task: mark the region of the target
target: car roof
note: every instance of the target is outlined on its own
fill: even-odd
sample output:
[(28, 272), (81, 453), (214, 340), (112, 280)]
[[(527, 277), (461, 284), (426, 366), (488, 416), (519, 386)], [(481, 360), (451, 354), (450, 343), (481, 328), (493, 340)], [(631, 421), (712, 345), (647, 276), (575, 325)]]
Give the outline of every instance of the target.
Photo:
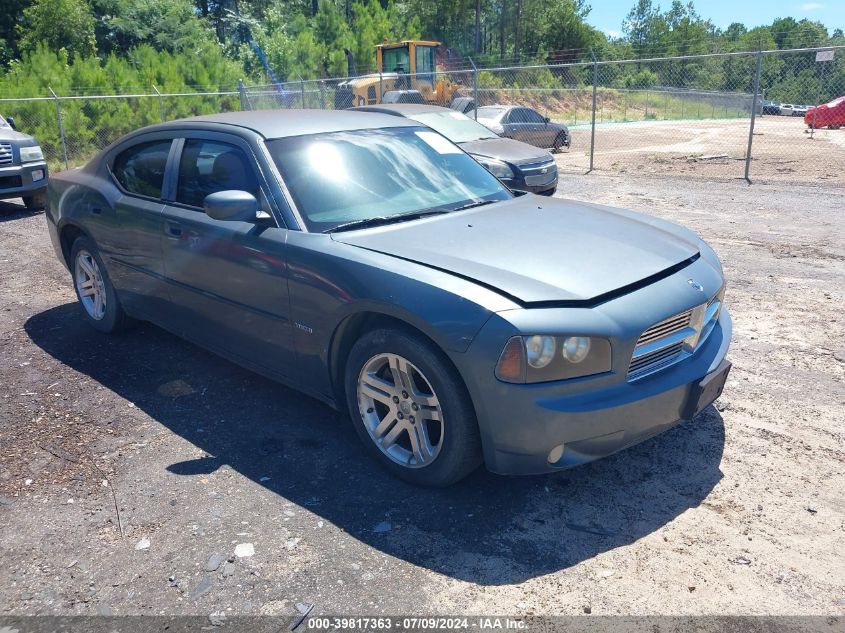
[(355, 110), (376, 113), (382, 113), (389, 114), (393, 116), (401, 116), (405, 117), (417, 114), (421, 114), (435, 112), (455, 112), (456, 110), (440, 106), (428, 104), (417, 104), (410, 103), (406, 104), (383, 104), (357, 107)]
[(232, 112), (200, 116), (177, 120), (147, 128), (146, 131), (154, 131), (188, 127), (213, 130), (221, 126), (231, 126), (249, 129), (268, 139), (352, 130), (375, 129), (390, 127), (405, 127), (417, 124), (388, 115), (365, 114), (351, 110), (326, 110), (286, 109), (284, 110), (259, 110)]

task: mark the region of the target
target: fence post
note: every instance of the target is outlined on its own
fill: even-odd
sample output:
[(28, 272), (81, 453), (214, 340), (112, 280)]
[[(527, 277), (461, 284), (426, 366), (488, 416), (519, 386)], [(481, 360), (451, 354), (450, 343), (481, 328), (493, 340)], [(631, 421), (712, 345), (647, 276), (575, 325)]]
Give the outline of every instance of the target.
[(304, 81), (300, 74), (298, 75), (300, 83), (301, 93), (301, 105), (302, 109), (306, 109), (305, 100), (305, 94)]
[(480, 105), (478, 99), (478, 72), (477, 68), (472, 59), (468, 57), (469, 62), (472, 66), (473, 72), (473, 100), (475, 105), (474, 110), (474, 117), (477, 122), (478, 109)]
[(49, 91), (55, 100), (57, 115), (57, 119), (64, 159), (65, 169), (69, 167), (67, 146), (63, 123), (63, 119), (60, 101), (58, 96), (50, 86)]
[(242, 111), (252, 110), (251, 106), (246, 90), (245, 85), (242, 79), (239, 79), (238, 84), (238, 89), (240, 101), (240, 106)]
[(379, 72), (379, 89), (378, 102), (380, 105), (383, 101), (384, 92), (383, 87), (383, 77), (381, 69)]
[(750, 184), (750, 167), (753, 138), (757, 108), (757, 101), (759, 90), (763, 55), (762, 51), (758, 51), (757, 56), (753, 86), (752, 109), (745, 165), (744, 177)]
[(158, 90), (154, 83), (152, 86), (158, 98), (159, 103), (160, 117), (161, 122), (164, 123), (165, 121), (165, 115), (162, 95)]
[(325, 81), (321, 79), (319, 83), (320, 99), (320, 104), (321, 110), (326, 110), (325, 99)]
[[(814, 132), (816, 128), (816, 120), (818, 109), (821, 104), (820, 104), (827, 62), (821, 62), (821, 67), (819, 71), (819, 79), (817, 92), (816, 105), (813, 111), (813, 120), (810, 132), (810, 138), (814, 139)], [(817, 66), (820, 62), (816, 62)]]
[(593, 82), (592, 101), (591, 136), (590, 149), (590, 158), (589, 171), (592, 171), (594, 167), (595, 131), (596, 120), (597, 88), (598, 72), (597, 59), (592, 49), (591, 48), (590, 54), (592, 58), (593, 71), (592, 84)]

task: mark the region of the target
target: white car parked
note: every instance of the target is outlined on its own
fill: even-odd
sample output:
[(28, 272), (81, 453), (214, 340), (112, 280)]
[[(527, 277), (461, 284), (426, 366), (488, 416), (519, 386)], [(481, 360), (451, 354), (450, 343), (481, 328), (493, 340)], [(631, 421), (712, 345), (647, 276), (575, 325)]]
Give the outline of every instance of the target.
[(791, 104), (781, 104), (779, 110), (781, 116), (792, 116), (795, 106)]

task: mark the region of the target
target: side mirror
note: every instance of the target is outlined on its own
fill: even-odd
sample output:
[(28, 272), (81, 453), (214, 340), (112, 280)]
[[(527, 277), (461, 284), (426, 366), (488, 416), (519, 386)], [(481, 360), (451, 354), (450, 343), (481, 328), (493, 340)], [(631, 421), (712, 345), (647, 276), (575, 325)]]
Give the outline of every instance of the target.
[(17, 131), (17, 128), (14, 117), (6, 117), (6, 120), (9, 125), (13, 130)]
[(544, 116), (544, 121), (547, 125), (550, 121), (550, 118), (547, 116), (545, 118)]
[(234, 190), (226, 190), (213, 193), (205, 197), (203, 204), (205, 212), (210, 218), (223, 221), (249, 221), (255, 219), (259, 208), (258, 202), (254, 196), (246, 191)]

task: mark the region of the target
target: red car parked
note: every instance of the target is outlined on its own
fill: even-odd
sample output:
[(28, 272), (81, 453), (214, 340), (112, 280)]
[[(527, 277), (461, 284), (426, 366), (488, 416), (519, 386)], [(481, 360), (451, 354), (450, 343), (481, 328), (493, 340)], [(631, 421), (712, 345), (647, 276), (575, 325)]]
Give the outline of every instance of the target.
[(837, 129), (845, 125), (845, 95), (830, 102), (808, 110), (804, 118), (804, 122), (810, 127), (820, 128), (827, 127), (831, 129)]

